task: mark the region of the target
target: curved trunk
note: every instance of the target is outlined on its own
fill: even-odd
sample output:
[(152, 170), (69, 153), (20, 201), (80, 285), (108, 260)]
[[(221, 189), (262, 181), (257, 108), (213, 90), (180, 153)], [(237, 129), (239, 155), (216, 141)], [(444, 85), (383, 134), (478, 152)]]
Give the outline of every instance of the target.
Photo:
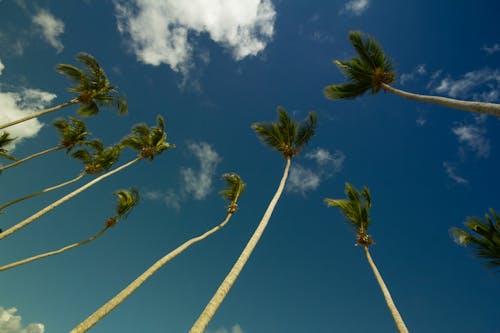
[(401, 333), (408, 333), (408, 330), (404, 322), (393, 301), (388, 289), (383, 280), (381, 276), (370, 255), (368, 247), (364, 244), (363, 249), (364, 251), (370, 266), (371, 267), (379, 285), (380, 289), (381, 289), (388, 307), (394, 320), (398, 330)]
[(49, 153), (60, 150), (64, 148), (64, 146), (60, 145), (53, 147), (37, 153), (33, 154), (21, 159), (7, 165), (0, 167), (0, 173), (4, 170), (5, 170), (23, 163), (29, 160)]
[(70, 199), (87, 189), (104, 179), (130, 166), (139, 161), (142, 157), (138, 157), (133, 160), (119, 167), (100, 176), (77, 189), (58, 200), (24, 220), (15, 225), (8, 229), (0, 233), (0, 240), (9, 236), (15, 232), (33, 222), (40, 217), (54, 209), (66, 201)]
[(0, 129), (2, 129), (21, 123), (31, 119), (39, 117), (43, 115), (63, 108), (77, 103), (79, 102), (78, 98), (75, 98), (67, 102), (48, 109), (42, 110), (40, 111), (14, 121), (0, 125)]
[(28, 199), (48, 192), (61, 188), (77, 181), (84, 177), (86, 174), (86, 172), (82, 172), (76, 177), (70, 180), (54, 186), (42, 190), (19, 198), (15, 200), (9, 202), (0, 206), (0, 212), (3, 211), (1, 210), (17, 203)]
[(234, 213), (228, 213), (225, 219), (222, 223), (199, 236), (190, 239), (157, 261), (125, 288), (77, 326), (70, 331), (70, 333), (81, 333), (86, 332), (118, 306), (154, 274), (167, 263), (185, 250), (190, 246), (201, 241), (219, 230), (227, 224), (233, 214)]
[(480, 102), (458, 100), (450, 98), (435, 96), (423, 95), (411, 93), (401, 90), (395, 88), (382, 82), (382, 87), (387, 90), (401, 97), (412, 100), (445, 106), (446, 107), (471, 112), (475, 112), (492, 115), (500, 116), (500, 104)]
[(110, 226), (107, 225), (97, 233), (87, 239), (64, 247), (60, 249), (48, 252), (34, 256), (2, 266), (0, 266), (0, 271), (4, 271), (21, 265), (51, 256), (58, 254), (77, 247), (87, 244), (96, 239), (104, 233)]
[(189, 333), (202, 333), (205, 329), (215, 314), (238, 277), (257, 244), (265, 229), (284, 188), (288, 175), (291, 162), (291, 158), (287, 158), (286, 165), (280, 184), (257, 228), (245, 247), (240, 256), (211, 299), (190, 330)]

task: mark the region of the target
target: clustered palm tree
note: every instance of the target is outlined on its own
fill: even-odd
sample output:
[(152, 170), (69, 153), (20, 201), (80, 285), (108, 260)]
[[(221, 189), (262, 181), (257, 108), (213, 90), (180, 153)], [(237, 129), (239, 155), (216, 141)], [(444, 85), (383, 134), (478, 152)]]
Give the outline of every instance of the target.
[(346, 192), (347, 199), (334, 199), (326, 198), (325, 201), (329, 207), (338, 207), (356, 231), (356, 245), (362, 247), (365, 253), (367, 259), (381, 289), (388, 307), (394, 320), (398, 330), (401, 333), (408, 333), (408, 330), (402, 318), (393, 301), (388, 289), (377, 268), (374, 263), (369, 251), (369, 246), (373, 244), (373, 240), (367, 232), (370, 222), (371, 195), (369, 189), (365, 186), (360, 192), (350, 184), (346, 182)]
[(15, 140), (15, 138), (11, 137), (9, 133), (5, 132), (3, 132), (0, 136), (0, 158), (3, 158), (14, 161), (18, 159), (11, 154), (10, 154), (7, 148), (5, 148)]
[(161, 258), (152, 265), (144, 272), (126, 287), (73, 329), (69, 333), (81, 333), (86, 332), (106, 316), (126, 299), (155, 273), (165, 265), (192, 245), (205, 239), (221, 229), (228, 223), (230, 219), (237, 210), (238, 206), (237, 202), (245, 189), (245, 184), (241, 179), (239, 175), (235, 173), (223, 174), (223, 178), (226, 183), (226, 188), (219, 193), (229, 202), (225, 219), (218, 225), (203, 234), (196, 237), (192, 238), (181, 245)]
[(493, 209), (490, 209), (491, 216), (485, 213), (485, 221), (475, 217), (469, 217), (464, 224), (467, 229), (453, 228), (450, 229), (451, 234), (456, 243), (463, 246), (472, 246), (477, 257), (486, 260), (486, 267), (497, 270), (500, 268), (500, 218)]
[(500, 116), (500, 104), (458, 100), (444, 97), (415, 94), (400, 90), (395, 88), (391, 85), (396, 81), (396, 76), (392, 62), (386, 55), (377, 41), (370, 36), (364, 34), (358, 31), (353, 31), (349, 33), (350, 41), (358, 56), (345, 61), (335, 60), (334, 62), (340, 70), (349, 80), (349, 82), (341, 84), (327, 86), (324, 90), (325, 96), (330, 99), (352, 99), (362, 95), (369, 90), (374, 94), (381, 90), (388, 91), (402, 97), (412, 100), (440, 105), (451, 108), (472, 112), (476, 112), (493, 115)]

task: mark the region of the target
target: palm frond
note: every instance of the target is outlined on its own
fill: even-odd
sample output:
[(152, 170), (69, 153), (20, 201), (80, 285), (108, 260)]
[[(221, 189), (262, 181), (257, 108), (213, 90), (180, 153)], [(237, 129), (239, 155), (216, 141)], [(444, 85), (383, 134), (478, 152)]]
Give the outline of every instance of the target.
[(15, 161), (17, 158), (13, 156), (13, 155), (9, 153), (7, 148), (4, 148), (7, 146), (15, 140), (16, 138), (10, 136), (10, 133), (6, 132), (3, 132), (0, 136), (0, 157), (3, 158)]
[(77, 145), (83, 143), (90, 134), (87, 130), (85, 122), (81, 120), (71, 117), (69, 117), (70, 121), (69, 124), (64, 118), (59, 118), (54, 121), (53, 125), (59, 132), (61, 139), (61, 143), (66, 149), (67, 153), (73, 149)]
[(133, 208), (139, 204), (140, 200), (139, 192), (136, 188), (132, 188), (127, 190), (119, 190), (113, 193), (118, 197), (118, 202), (116, 208), (116, 213), (118, 217), (123, 219), (127, 218)]
[(225, 188), (219, 192), (224, 198), (232, 203), (237, 201), (240, 195), (245, 191), (246, 185), (238, 174), (234, 173), (228, 173), (221, 176), (226, 183), (226, 188)]
[(313, 112), (309, 112), (307, 118), (299, 125), (297, 133), (294, 142), (295, 145), (300, 152), (303, 148), (308, 143), (315, 133), (315, 129), (317, 125), (317, 114)]

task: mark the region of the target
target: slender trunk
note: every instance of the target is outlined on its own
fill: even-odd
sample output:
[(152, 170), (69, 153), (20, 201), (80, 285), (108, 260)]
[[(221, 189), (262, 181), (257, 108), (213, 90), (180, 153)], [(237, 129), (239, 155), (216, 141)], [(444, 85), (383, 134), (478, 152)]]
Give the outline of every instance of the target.
[(4, 170), (5, 170), (23, 163), (29, 160), (49, 153), (63, 149), (64, 147), (63, 145), (59, 145), (54, 147), (53, 147), (37, 153), (28, 156), (22, 159), (16, 161), (7, 165), (0, 167), (0, 173)]
[(99, 232), (85, 240), (66, 246), (60, 249), (44, 253), (34, 256), (18, 261), (2, 266), (0, 266), (0, 271), (4, 271), (15, 267), (35, 261), (41, 259), (58, 254), (77, 247), (87, 244), (96, 239), (104, 233), (109, 227), (107, 224), (106, 226), (99, 231)]
[(0, 125), (0, 129), (2, 129), (21, 123), (31, 119), (39, 117), (46, 114), (63, 108), (77, 103), (79, 102), (78, 98), (75, 98), (71, 100), (62, 104), (55, 106), (51, 108), (39, 111), (30, 115), (11, 122), (3, 124)]
[(465, 111), (482, 113), (491, 115), (500, 116), (500, 104), (482, 102), (466, 101), (443, 97), (416, 94), (397, 89), (389, 85), (382, 83), (382, 87), (387, 90), (401, 97), (412, 100), (445, 106), (446, 107)]
[(363, 248), (364, 251), (369, 264), (372, 269), (380, 288), (381, 289), (388, 307), (394, 320), (398, 330), (401, 333), (407, 333), (409, 332), (404, 322), (393, 301), (389, 291), (373, 261), (369, 252), (368, 246), (364, 245)]
[(119, 293), (102, 306), (77, 326), (70, 331), (70, 333), (81, 333), (86, 332), (118, 306), (154, 274), (167, 263), (192, 245), (201, 241), (219, 230), (227, 224), (233, 214), (234, 213), (228, 213), (225, 219), (222, 223), (199, 236), (190, 239), (157, 261)]
[(17, 199), (4, 204), (0, 206), (0, 212), (4, 209), (19, 202), (23, 201), (36, 196), (55, 190), (61, 188), (77, 181), (84, 177), (87, 173), (83, 171), (76, 177), (68, 181), (59, 184), (52, 187), (46, 188), (40, 191), (21, 197)]
[(211, 299), (190, 330), (189, 333), (202, 333), (205, 329), (215, 314), (238, 277), (257, 244), (265, 229), (284, 188), (288, 175), (291, 162), (291, 158), (287, 158), (286, 165), (281, 181), (278, 188), (254, 233), (250, 239), (237, 260)]
[(1, 233), (0, 234), (0, 240), (9, 236), (15, 232), (33, 222), (40, 217), (54, 209), (66, 201), (72, 198), (87, 189), (104, 179), (128, 167), (141, 160), (141, 157), (138, 157), (133, 160), (119, 167), (100, 176), (77, 189), (44, 208), (28, 218), (22, 221)]

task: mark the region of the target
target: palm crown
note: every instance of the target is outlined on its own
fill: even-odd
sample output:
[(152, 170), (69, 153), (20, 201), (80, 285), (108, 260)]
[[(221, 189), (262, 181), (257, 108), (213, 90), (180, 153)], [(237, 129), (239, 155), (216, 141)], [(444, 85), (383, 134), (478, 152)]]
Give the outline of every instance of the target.
[(97, 114), (100, 108), (109, 107), (117, 109), (119, 114), (125, 114), (128, 110), (127, 104), (123, 97), (117, 91), (116, 87), (110, 83), (104, 71), (93, 56), (84, 52), (77, 54), (76, 59), (82, 63), (85, 67), (83, 70), (75, 66), (67, 64), (58, 64), (55, 70), (75, 81), (76, 85), (68, 89), (71, 92), (78, 94), (76, 98), (81, 105), (77, 113), (82, 116), (92, 116)]
[(123, 219), (127, 218), (132, 209), (139, 204), (140, 198), (138, 190), (134, 188), (127, 190), (119, 190), (113, 193), (117, 196), (118, 200), (116, 207), (116, 215), (110, 218), (106, 222), (108, 227), (113, 227), (117, 223), (119, 219)]
[(6, 146), (16, 139), (17, 138), (12, 138), (8, 132), (3, 132), (0, 136), (0, 157), (5, 158), (11, 160), (18, 160), (12, 155), (11, 155), (5, 147)]
[(457, 228), (450, 229), (451, 234), (457, 244), (465, 246), (472, 245), (475, 249), (477, 257), (485, 259), (487, 267), (494, 268), (500, 266), (500, 218), (493, 209), (490, 209), (491, 216), (487, 214), (485, 215), (486, 221), (473, 217), (468, 218), (464, 224), (468, 231)]
[(230, 202), (228, 209), (228, 213), (234, 213), (238, 209), (237, 202), (240, 196), (244, 192), (246, 185), (242, 180), (238, 174), (234, 173), (228, 173), (221, 176), (226, 183), (227, 187), (219, 192), (224, 198)]
[(278, 106), (278, 121), (273, 123), (261, 122), (252, 124), (252, 129), (256, 132), (260, 139), (273, 149), (282, 153), (284, 158), (288, 159), (297, 155), (307, 144), (313, 135), (314, 135), (317, 122), (317, 116), (314, 112), (310, 112), (305, 120), (299, 124), (292, 119), (290, 117), (284, 108)]
[(351, 99), (359, 96), (371, 89), (372, 93), (377, 93), (381, 88), (383, 83), (389, 84), (395, 81), (395, 75), (392, 63), (384, 53), (381, 47), (373, 38), (358, 31), (353, 31), (349, 33), (349, 38), (358, 56), (345, 61), (335, 60), (334, 62), (344, 75), (348, 77), (350, 82), (342, 84), (327, 86), (324, 91), (326, 97), (332, 99)]
[(91, 154), (87, 148), (81, 148), (75, 151), (71, 156), (82, 161), (85, 165), (85, 173), (90, 174), (97, 174), (110, 169), (116, 162), (119, 158), (121, 154), (121, 149), (120, 145), (112, 145), (108, 147), (104, 147), (103, 142), (99, 140), (85, 141), (83, 144), (88, 147), (93, 151)]
[(81, 120), (71, 117), (69, 117), (70, 122), (67, 122), (65, 119), (61, 118), (56, 119), (53, 123), (53, 125), (59, 132), (61, 139), (60, 145), (66, 148), (66, 152), (71, 151), (76, 145), (84, 143), (88, 135), (91, 135), (87, 130), (85, 122)]
[(355, 229), (357, 233), (357, 241), (356, 245), (360, 245), (365, 246), (373, 244), (372, 237), (366, 233), (370, 223), (369, 213), (371, 206), (371, 195), (369, 190), (365, 185), (360, 192), (350, 184), (346, 183), (345, 193), (348, 199), (334, 199), (326, 198), (325, 201), (329, 207), (338, 207)]

